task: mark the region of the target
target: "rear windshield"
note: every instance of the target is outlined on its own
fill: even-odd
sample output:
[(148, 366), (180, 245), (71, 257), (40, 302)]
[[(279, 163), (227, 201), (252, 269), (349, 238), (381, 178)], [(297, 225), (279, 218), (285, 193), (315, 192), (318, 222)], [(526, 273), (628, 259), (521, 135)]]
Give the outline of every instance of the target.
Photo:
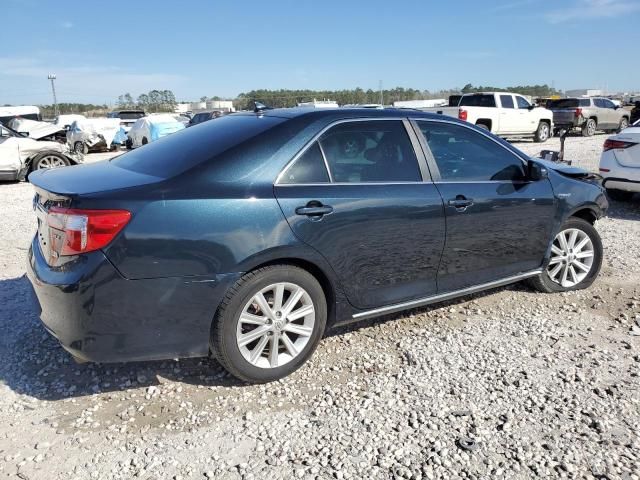
[(556, 109), (567, 109), (581, 107), (587, 107), (591, 105), (589, 99), (581, 99), (569, 98), (565, 99), (553, 100), (549, 101), (547, 108)]
[(145, 112), (121, 112), (115, 116), (119, 118), (125, 120), (136, 119), (141, 118), (145, 116)]
[(460, 101), (459, 106), (466, 106), (489, 107), (496, 107), (495, 96), (491, 94), (485, 94), (487, 95), (480, 94), (482, 95), (473, 95), (463, 96)]
[(277, 117), (240, 114), (225, 116), (213, 122), (206, 122), (201, 125), (183, 130), (115, 158), (111, 162), (119, 167), (138, 172), (163, 178), (168, 178), (185, 171), (197, 165), (212, 159), (229, 149), (246, 141), (282, 123), (285, 119)]

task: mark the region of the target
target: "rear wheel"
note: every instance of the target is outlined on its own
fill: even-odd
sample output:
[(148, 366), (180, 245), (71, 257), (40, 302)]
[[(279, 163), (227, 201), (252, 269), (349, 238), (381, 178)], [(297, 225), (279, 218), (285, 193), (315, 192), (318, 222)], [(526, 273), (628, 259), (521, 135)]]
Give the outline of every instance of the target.
[(633, 196), (633, 192), (626, 191), (613, 189), (607, 189), (607, 195), (612, 199), (616, 201), (630, 201)]
[(571, 218), (563, 224), (560, 231), (553, 240), (549, 262), (544, 272), (529, 281), (533, 287), (540, 291), (548, 293), (584, 289), (591, 285), (599, 273), (602, 261), (603, 248), (599, 234), (591, 224), (579, 218)]
[(259, 269), (244, 275), (228, 292), (217, 313), (212, 331), (211, 345), (214, 355), (226, 370), (239, 379), (254, 383), (264, 383), (285, 377), (301, 366), (314, 352), (325, 330), (327, 311), (325, 296), (321, 286), (313, 276), (300, 268), (288, 265), (276, 265)]
[(476, 125), (477, 127), (487, 131), (490, 131), (490, 129), (488, 125), (484, 123), (476, 123)]
[(131, 139), (130, 138), (126, 138), (128, 139), (125, 142), (125, 147), (129, 150), (131, 150), (133, 147), (133, 143)]
[(534, 135), (534, 141), (540, 143), (545, 142), (550, 136), (550, 128), (548, 123), (544, 122), (540, 122), (538, 127)]
[(587, 136), (592, 136), (595, 134), (597, 126), (595, 119), (588, 119), (586, 123), (583, 125), (582, 130), (582, 136), (589, 137)]
[(620, 123), (617, 132), (620, 132), (625, 129), (629, 126), (629, 122), (627, 118), (625, 117), (623, 117), (620, 121)]
[(147, 137), (143, 137), (141, 143), (143, 145), (144, 145), (148, 144), (148, 140)]
[(56, 153), (44, 153), (39, 155), (34, 159), (33, 164), (33, 170), (41, 170), (62, 167), (70, 165), (70, 161), (61, 155)]

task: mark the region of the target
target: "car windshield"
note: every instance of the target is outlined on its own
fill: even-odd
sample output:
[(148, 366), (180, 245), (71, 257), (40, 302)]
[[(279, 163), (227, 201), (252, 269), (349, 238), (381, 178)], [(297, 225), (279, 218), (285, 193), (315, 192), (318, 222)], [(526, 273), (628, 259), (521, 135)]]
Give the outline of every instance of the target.
[(277, 117), (240, 114), (227, 116), (199, 127), (186, 129), (171, 135), (115, 158), (110, 161), (119, 167), (137, 172), (164, 178), (169, 178), (185, 171), (197, 165), (210, 160), (222, 153), (282, 123), (285, 119)]
[(492, 94), (475, 94), (473, 95), (466, 95), (462, 97), (460, 101), (459, 106), (466, 106), (489, 107), (496, 107), (495, 96)]

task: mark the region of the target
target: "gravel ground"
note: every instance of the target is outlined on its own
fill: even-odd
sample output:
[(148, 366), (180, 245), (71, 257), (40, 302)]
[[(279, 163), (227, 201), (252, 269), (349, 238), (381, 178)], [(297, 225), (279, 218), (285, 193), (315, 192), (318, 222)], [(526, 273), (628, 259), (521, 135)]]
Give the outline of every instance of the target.
[[(606, 249), (602, 275), (589, 290), (566, 294), (542, 295), (519, 284), (456, 301), (346, 328), (323, 340), (311, 362), (289, 378), (269, 385), (243, 386), (230, 377), (212, 359), (108, 365), (76, 364), (43, 329), (28, 299), (28, 284), (24, 276), (25, 254), (36, 223), (31, 209), (32, 187), (27, 184), (0, 184), (0, 202), (4, 211), (0, 240), (0, 355), (0, 478), (43, 479), (192, 479), (333, 478), (337, 479), (440, 478), (567, 478), (640, 479), (640, 336), (632, 336), (634, 323), (640, 322), (640, 203), (613, 204), (609, 217), (597, 223)], [(579, 165), (596, 166), (604, 135), (589, 139), (569, 138), (567, 158), (580, 158)], [(542, 146), (521, 141), (517, 146), (534, 154)], [(554, 148), (552, 140), (543, 147)]]

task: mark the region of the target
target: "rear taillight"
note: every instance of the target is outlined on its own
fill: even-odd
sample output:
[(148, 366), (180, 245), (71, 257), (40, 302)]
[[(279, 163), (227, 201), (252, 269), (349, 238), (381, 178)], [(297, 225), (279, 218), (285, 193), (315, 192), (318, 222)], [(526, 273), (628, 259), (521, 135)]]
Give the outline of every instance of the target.
[(636, 143), (619, 140), (611, 139), (607, 139), (604, 143), (603, 147), (603, 151), (606, 151), (614, 149), (625, 149), (630, 147), (637, 144)]
[(102, 248), (109, 244), (129, 221), (131, 217), (131, 212), (124, 210), (89, 210), (52, 207), (47, 214), (47, 223), (49, 230), (50, 248), (60, 256), (81, 254)]
[(459, 119), (465, 121), (467, 121), (468, 116), (468, 112), (467, 111), (463, 109), (459, 109), (458, 116)]
[(574, 114), (576, 118), (577, 118), (581, 116), (582, 116), (582, 108), (576, 108)]

